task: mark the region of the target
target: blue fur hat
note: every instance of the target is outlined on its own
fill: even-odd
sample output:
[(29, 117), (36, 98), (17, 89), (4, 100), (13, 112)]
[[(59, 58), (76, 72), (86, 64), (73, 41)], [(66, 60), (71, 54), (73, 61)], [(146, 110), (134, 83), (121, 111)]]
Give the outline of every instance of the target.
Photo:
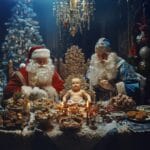
[(96, 44), (95, 48), (102, 47), (109, 48), (109, 50), (111, 45), (108, 39), (104, 37), (103, 37), (101, 38), (100, 38)]

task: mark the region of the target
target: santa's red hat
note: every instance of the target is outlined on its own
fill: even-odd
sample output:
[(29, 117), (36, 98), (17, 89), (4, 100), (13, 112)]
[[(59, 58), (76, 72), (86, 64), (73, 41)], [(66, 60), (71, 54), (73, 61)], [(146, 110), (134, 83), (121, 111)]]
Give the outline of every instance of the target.
[(34, 46), (30, 48), (29, 47), (29, 51), (27, 59), (26, 64), (22, 63), (20, 64), (19, 68), (24, 68), (27, 66), (25, 65), (29, 63), (30, 59), (37, 58), (49, 58), (50, 56), (50, 50), (44, 47), (45, 46), (37, 45), (39, 46)]
[(37, 58), (49, 58), (50, 56), (50, 50), (46, 48), (43, 46), (34, 46), (30, 48), (29, 51), (27, 62), (29, 62), (30, 59)]

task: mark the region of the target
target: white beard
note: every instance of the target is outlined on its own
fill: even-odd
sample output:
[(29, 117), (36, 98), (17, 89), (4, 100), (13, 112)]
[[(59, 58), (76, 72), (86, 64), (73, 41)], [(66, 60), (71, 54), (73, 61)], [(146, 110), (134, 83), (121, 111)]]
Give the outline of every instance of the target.
[(29, 86), (35, 87), (33, 88), (33, 92), (36, 94), (38, 94), (39, 98), (46, 97), (50, 98), (52, 100), (56, 100), (58, 99), (58, 95), (56, 89), (51, 85), (52, 83), (52, 79), (54, 72), (54, 66), (49, 58), (49, 63), (45, 65), (40, 65), (36, 63), (35, 62), (34, 60), (30, 60), (30, 62), (27, 66), (28, 78)]
[(88, 71), (87, 76), (89, 78), (90, 82), (91, 85), (95, 85), (97, 84), (99, 79), (103, 79), (110, 80), (115, 79), (117, 75), (117, 60), (118, 56), (114, 53), (110, 53), (107, 60), (106, 61), (102, 63), (99, 59), (95, 53), (91, 58), (90, 66)]
[(30, 62), (27, 66), (28, 78), (29, 85), (32, 86), (45, 87), (43, 86), (51, 85), (52, 79), (52, 77), (54, 73), (54, 67), (50, 59), (49, 62), (49, 63), (45, 65), (42, 65), (42, 66), (36, 63), (35, 62), (34, 60), (30, 60)]

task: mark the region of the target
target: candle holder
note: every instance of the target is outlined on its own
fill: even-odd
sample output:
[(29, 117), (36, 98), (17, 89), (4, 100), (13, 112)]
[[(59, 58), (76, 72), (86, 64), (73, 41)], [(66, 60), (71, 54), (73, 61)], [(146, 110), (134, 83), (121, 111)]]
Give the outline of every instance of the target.
[(86, 107), (86, 125), (89, 125), (90, 120), (89, 111), (90, 107), (88, 106), (90, 106), (88, 101), (87, 100)]
[(90, 124), (90, 128), (93, 129), (97, 129), (96, 124), (96, 116), (97, 116), (99, 111), (99, 107), (95, 105), (92, 105), (90, 108), (89, 112)]

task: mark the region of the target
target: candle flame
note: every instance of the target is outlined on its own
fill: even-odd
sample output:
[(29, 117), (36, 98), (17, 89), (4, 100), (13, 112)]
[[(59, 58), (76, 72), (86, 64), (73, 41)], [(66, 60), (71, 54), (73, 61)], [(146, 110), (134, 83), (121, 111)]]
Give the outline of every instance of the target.
[(86, 107), (89, 108), (89, 101), (86, 102)]
[(62, 109), (64, 106), (64, 102), (62, 100), (61, 105)]
[(31, 106), (29, 101), (27, 104), (27, 106), (30, 110), (30, 106)]

